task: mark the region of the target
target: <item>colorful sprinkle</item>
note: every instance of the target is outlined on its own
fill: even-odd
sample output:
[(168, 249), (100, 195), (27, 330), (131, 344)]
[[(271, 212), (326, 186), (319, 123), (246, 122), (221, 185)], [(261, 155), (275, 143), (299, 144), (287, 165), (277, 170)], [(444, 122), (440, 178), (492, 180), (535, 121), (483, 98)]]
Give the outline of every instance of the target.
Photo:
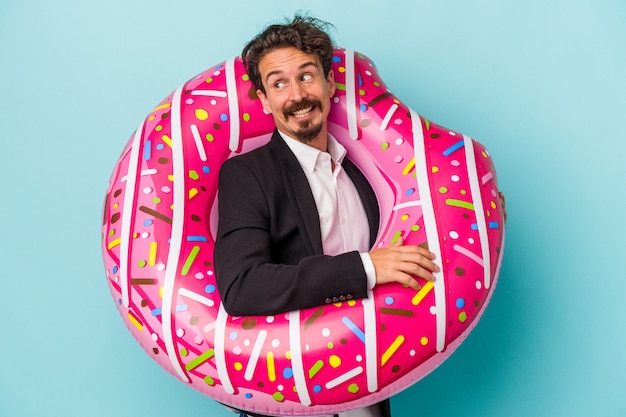
[(312, 379), (321, 369), (324, 365), (324, 363), (322, 360), (318, 360), (309, 370), (309, 379)]
[(405, 338), (402, 334), (396, 337), (396, 338), (389, 348), (385, 351), (381, 358), (381, 366), (384, 366), (388, 361), (391, 357), (398, 349), (402, 344), (404, 342)]
[(342, 320), (342, 321), (348, 328), (350, 330), (364, 343), (365, 343), (365, 335), (363, 331), (348, 317), (343, 315)]

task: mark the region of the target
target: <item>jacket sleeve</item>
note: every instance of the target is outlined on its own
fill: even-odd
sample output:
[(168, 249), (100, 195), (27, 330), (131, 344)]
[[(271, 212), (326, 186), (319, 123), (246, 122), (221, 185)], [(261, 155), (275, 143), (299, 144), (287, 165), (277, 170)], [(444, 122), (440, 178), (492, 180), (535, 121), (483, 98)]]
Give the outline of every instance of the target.
[(336, 256), (316, 255), (304, 252), (295, 259), (278, 263), (274, 252), (282, 249), (291, 251), (302, 236), (289, 236), (275, 232), (277, 216), (273, 199), (286, 198), (285, 194), (276, 192), (252, 169), (237, 158), (224, 162), (219, 174), (218, 229), (215, 247), (215, 268), (218, 290), (225, 309), (230, 315), (273, 315), (288, 311), (313, 307), (354, 298), (363, 298), (367, 296), (367, 279), (359, 253), (355, 251)]

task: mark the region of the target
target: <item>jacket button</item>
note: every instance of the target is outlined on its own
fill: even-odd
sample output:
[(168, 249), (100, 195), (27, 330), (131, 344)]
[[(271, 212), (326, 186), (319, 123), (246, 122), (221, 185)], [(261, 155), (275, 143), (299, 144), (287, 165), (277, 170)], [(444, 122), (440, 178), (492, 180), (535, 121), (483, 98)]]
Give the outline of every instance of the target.
[(340, 302), (341, 301), (345, 301), (346, 300), (346, 296), (342, 295), (339, 297)]
[(325, 301), (326, 304), (329, 304), (333, 301), (329, 298), (326, 298)]
[(354, 298), (352, 294), (347, 294), (346, 297), (346, 299), (351, 300)]
[(339, 298), (335, 296), (336, 297), (333, 297), (332, 301), (334, 302), (332, 303), (337, 303), (339, 300)]

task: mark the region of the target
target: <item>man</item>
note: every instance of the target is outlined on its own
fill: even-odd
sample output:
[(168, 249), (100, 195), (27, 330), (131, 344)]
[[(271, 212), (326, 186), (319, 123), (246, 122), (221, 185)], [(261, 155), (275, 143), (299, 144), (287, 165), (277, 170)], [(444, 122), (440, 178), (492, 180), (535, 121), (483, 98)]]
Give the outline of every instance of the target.
[[(434, 254), (423, 248), (399, 241), (395, 245), (370, 251), (376, 237), (379, 221), (378, 202), (369, 183), (348, 157), (345, 148), (327, 132), (327, 120), (335, 87), (331, 65), (333, 45), (324, 29), (326, 24), (316, 19), (298, 16), (285, 25), (271, 25), (245, 46), (242, 57), (265, 111), (272, 114), (277, 129), (267, 145), (226, 161), (221, 168), (219, 182), (219, 219), (215, 253), (215, 266), (218, 288), (225, 310), (233, 315), (270, 315), (346, 300), (367, 297), (367, 290), (376, 286), (396, 281), (418, 290), (424, 280), (433, 281), (438, 267), (434, 262)], [(384, 402), (339, 416), (390, 417), (389, 401)]]

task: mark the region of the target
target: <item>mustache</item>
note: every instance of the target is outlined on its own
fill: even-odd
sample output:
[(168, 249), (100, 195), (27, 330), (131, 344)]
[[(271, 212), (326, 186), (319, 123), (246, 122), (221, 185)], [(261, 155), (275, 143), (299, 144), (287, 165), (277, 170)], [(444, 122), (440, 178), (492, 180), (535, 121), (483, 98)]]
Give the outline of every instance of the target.
[(321, 109), (321, 102), (316, 99), (312, 99), (304, 98), (299, 102), (294, 104), (283, 110), (283, 113), (286, 119), (293, 113), (306, 108), (313, 107), (313, 108), (317, 107)]

